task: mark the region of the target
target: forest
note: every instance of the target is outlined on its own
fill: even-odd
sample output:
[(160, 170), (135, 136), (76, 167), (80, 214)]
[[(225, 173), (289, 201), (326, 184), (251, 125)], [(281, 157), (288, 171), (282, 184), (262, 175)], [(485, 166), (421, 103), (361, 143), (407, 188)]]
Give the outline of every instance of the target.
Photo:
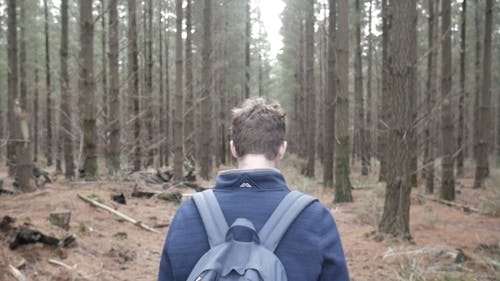
[[(314, 195), (332, 212), (338, 226), (352, 280), (500, 280), (500, 0), (74, 0), (0, 0), (0, 98), (0, 280), (155, 280), (165, 235), (179, 205), (195, 192), (211, 188), (219, 171), (235, 168), (229, 145), (231, 138), (231, 110), (248, 98), (256, 96), (279, 102), (286, 111), (288, 151), (280, 166), (290, 188)], [(270, 19), (266, 10), (275, 9), (279, 1), (279, 18)], [(275, 22), (280, 22), (279, 34), (269, 33)], [(272, 51), (277, 41), (281, 43), (277, 52)]]

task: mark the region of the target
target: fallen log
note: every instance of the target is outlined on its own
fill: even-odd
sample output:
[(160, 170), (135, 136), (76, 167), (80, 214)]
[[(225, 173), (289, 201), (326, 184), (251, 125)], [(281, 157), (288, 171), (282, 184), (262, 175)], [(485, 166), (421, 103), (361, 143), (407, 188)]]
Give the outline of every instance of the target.
[(156, 233), (161, 233), (153, 228), (122, 213), (104, 204), (98, 202), (80, 194), (76, 195), (82, 200), (96, 207), (101, 208), (137, 226), (147, 231), (153, 232)]
[(469, 206), (446, 200), (435, 198), (432, 197), (419, 194), (418, 195), (418, 196), (426, 200), (428, 200), (440, 203), (446, 205), (450, 207), (453, 207), (460, 210), (464, 212), (472, 212), (476, 213), (483, 214), (483, 212), (475, 207)]
[(60, 240), (54, 237), (46, 235), (37, 230), (30, 228), (26, 226), (21, 226), (17, 232), (15, 236), (14, 240), (9, 246), (11, 250), (15, 250), (19, 246), (27, 244), (33, 244), (38, 242), (44, 244), (51, 246), (57, 246)]

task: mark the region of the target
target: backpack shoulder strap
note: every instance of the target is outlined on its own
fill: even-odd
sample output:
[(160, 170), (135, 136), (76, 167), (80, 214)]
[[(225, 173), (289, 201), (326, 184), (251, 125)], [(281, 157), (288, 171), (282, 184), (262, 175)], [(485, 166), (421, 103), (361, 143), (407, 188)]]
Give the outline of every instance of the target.
[(205, 190), (207, 191), (200, 192), (193, 194), (193, 199), (201, 217), (207, 234), (210, 247), (211, 248), (220, 244), (224, 242), (226, 234), (229, 228), (220, 206), (212, 190)]
[(274, 252), (279, 243), (291, 224), (304, 209), (316, 199), (310, 196), (297, 191), (292, 191), (286, 195), (272, 214), (260, 231), (259, 236), (261, 240), (261, 244), (271, 251)]

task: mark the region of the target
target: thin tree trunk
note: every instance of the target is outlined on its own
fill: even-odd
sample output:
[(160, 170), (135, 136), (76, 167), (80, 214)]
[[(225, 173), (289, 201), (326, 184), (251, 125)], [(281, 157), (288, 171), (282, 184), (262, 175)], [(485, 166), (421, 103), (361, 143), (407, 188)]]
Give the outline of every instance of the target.
[(7, 118), (8, 131), (9, 138), (7, 150), (7, 163), (9, 170), (8, 172), (9, 176), (15, 176), (16, 174), (17, 157), (16, 152), (18, 144), (15, 137), (18, 136), (16, 123), (16, 118), (14, 110), (18, 95), (18, 77), (17, 46), (17, 27), (16, 0), (8, 0), (7, 5), (8, 22), (7, 25), (7, 41), (8, 77), (7, 83), (8, 85), (8, 96), (7, 109), (8, 113)]
[(153, 146), (154, 144), (154, 133), (153, 126), (155, 105), (153, 91), (152, 73), (153, 71), (153, 30), (152, 32), (153, 26), (152, 22), (153, 16), (153, 0), (147, 0), (147, 23), (146, 46), (146, 89), (145, 96), (146, 98), (145, 103), (147, 104), (146, 113), (146, 125), (148, 140), (149, 148), (147, 152), (146, 159), (146, 165), (150, 167), (154, 165), (154, 160), (155, 150)]
[(191, 164), (194, 164), (194, 155), (195, 151), (194, 138), (194, 104), (193, 83), (192, 40), (192, 18), (191, 14), (192, 6), (191, 0), (187, 0), (186, 11), (186, 51), (185, 55), (186, 77), (186, 87), (185, 85), (186, 92), (185, 99), (184, 128), (184, 132), (185, 154), (188, 160), (191, 161)]
[(364, 112), (363, 85), (362, 57), (361, 36), (361, 19), (362, 15), (361, 10), (360, 0), (355, 1), (356, 16), (355, 35), (356, 40), (355, 69), (355, 98), (356, 96), (355, 109), (356, 117), (355, 122), (356, 128), (355, 133), (356, 131), (355, 143), (357, 147), (356, 151), (360, 157), (362, 162), (362, 175), (368, 175), (368, 169), (365, 149), (366, 133), (365, 135)]
[(465, 110), (465, 98), (466, 94), (465, 85), (465, 71), (466, 31), (466, 12), (467, 4), (466, 0), (463, 0), (462, 4), (461, 19), (461, 26), (460, 59), (460, 94), (458, 108), (458, 126), (457, 147), (458, 151), (457, 158), (457, 177), (464, 177), (464, 151), (466, 146), (464, 140), (464, 136), (465, 126), (464, 122)]
[(183, 17), (182, 6), (183, 0), (176, 0), (176, 54), (175, 52), (176, 60), (176, 88), (175, 103), (174, 134), (174, 177), (180, 181), (183, 176), (183, 160), (184, 156), (183, 151), (183, 116), (184, 112), (183, 107), (183, 90), (182, 75), (183, 69), (182, 46), (182, 21)]
[(133, 138), (131, 144), (131, 153), (133, 160), (133, 171), (137, 171), (141, 169), (141, 151), (140, 130), (141, 124), (139, 116), (139, 96), (138, 57), (137, 34), (136, 5), (136, 0), (128, 0), (128, 75), (128, 98), (129, 112), (133, 119)]
[(489, 174), (489, 167), (488, 154), (491, 126), (492, 122), (491, 117), (491, 94), (492, 90), (491, 85), (491, 40), (492, 34), (493, 0), (486, 0), (485, 15), (484, 43), (482, 81), (482, 91), (480, 103), (479, 120), (479, 125), (478, 154), (473, 188), (478, 188), (483, 186), (485, 180)]
[(452, 88), (452, 66), (451, 43), (451, 5), (450, 0), (442, 0), (441, 5), (442, 20), (441, 33), (443, 37), (442, 49), (441, 82), (441, 87), (442, 101), (441, 106), (442, 146), (443, 144), (442, 150), (443, 154), (442, 159), (442, 180), (441, 197), (442, 199), (451, 201), (455, 199), (455, 184), (453, 167), (455, 147), (453, 144), (454, 134), (453, 113), (451, 108)]
[[(170, 104), (171, 100), (170, 97), (171, 93), (170, 88), (170, 62), (169, 58), (170, 46), (170, 31), (169, 16), (166, 20), (167, 29), (165, 43), (165, 86), (166, 90), (164, 103), (161, 104), (165, 107), (165, 112), (164, 116), (166, 119), (164, 122), (164, 131), (165, 137), (163, 157), (164, 158), (163, 162), (167, 167), (169, 165), (170, 155), (170, 146), (172, 138), (171, 129), (171, 119)], [(170, 10), (170, 5), (168, 5), (169, 1), (167, 3), (167, 10)]]
[(411, 159), (409, 151), (412, 142), (406, 134), (414, 130), (414, 125), (411, 117), (413, 113), (410, 105), (412, 97), (417, 92), (412, 89), (415, 85), (416, 57), (415, 47), (417, 35), (417, 23), (416, 0), (405, 0), (401, 1), (391, 1), (389, 5), (394, 20), (388, 47), (393, 52), (388, 75), (393, 77), (389, 87), (391, 96), (389, 104), (392, 112), (391, 118), (387, 119), (389, 128), (387, 158), (388, 156), (387, 185), (385, 196), (384, 209), (379, 227), (380, 232), (389, 233), (407, 239), (411, 239), (409, 224), (409, 213), (411, 188), (409, 179), (411, 172), (409, 163)]
[[(107, 62), (106, 55), (107, 57), (106, 38), (106, 7), (105, 0), (100, 0), (101, 34), (101, 65), (102, 71), (101, 75), (102, 83), (102, 90), (101, 94), (102, 98), (102, 108), (100, 109), (102, 117), (102, 122), (100, 123), (103, 129), (101, 131), (102, 136), (100, 136), (98, 144), (100, 152), (107, 156), (108, 154), (107, 150), (109, 146), (109, 118), (108, 97), (109, 93), (108, 88), (108, 81)], [(106, 166), (109, 165), (107, 157), (106, 158)]]
[(373, 117), (372, 80), (373, 49), (372, 18), (373, 4), (373, 0), (369, 0), (370, 7), (369, 11), (368, 28), (368, 61), (366, 93), (366, 106), (367, 104), (366, 113), (366, 136), (364, 141), (365, 145), (365, 151), (366, 163), (369, 169), (371, 167), (372, 147), (373, 138), (372, 121)]
[(475, 95), (473, 111), (474, 116), (473, 131), (473, 151), (474, 157), (477, 161), (478, 152), (477, 154), (480, 133), (479, 130), (480, 126), (479, 119), (479, 111), (481, 95), (481, 59), (482, 49), (481, 38), (482, 34), (481, 25), (481, 18), (480, 3), (484, 1), (476, 0), (475, 7), (475, 37), (476, 35), (475, 47)]
[(35, 58), (34, 65), (34, 81), (35, 84), (34, 89), (33, 114), (33, 121), (34, 125), (33, 126), (33, 146), (34, 152), (33, 154), (34, 162), (38, 162), (38, 153), (39, 143), (38, 139), (39, 133), (39, 98), (39, 86), (40, 88), (39, 73), (38, 60), (39, 59)]
[(435, 140), (435, 136), (433, 128), (432, 109), (435, 103), (435, 86), (436, 68), (435, 64), (437, 55), (437, 51), (434, 46), (437, 33), (437, 19), (436, 14), (438, 5), (435, 6), (436, 0), (428, 0), (428, 10), (429, 14), (428, 21), (428, 48), (430, 52), (427, 58), (427, 70), (426, 93), (425, 104), (426, 108), (425, 112), (427, 120), (424, 130), (424, 157), (423, 168), (426, 181), (425, 186), (426, 193), (434, 193), (434, 174)]
[(250, 56), (251, 25), (250, 12), (250, 0), (246, 0), (246, 11), (245, 38), (245, 98), (249, 98), (250, 94)]
[(308, 126), (307, 135), (307, 143), (306, 147), (307, 151), (307, 159), (306, 176), (310, 177), (314, 177), (315, 171), (315, 152), (316, 124), (316, 109), (315, 103), (316, 103), (314, 83), (314, 24), (315, 20), (314, 13), (314, 0), (308, 0), (306, 11), (306, 52), (306, 88), (307, 96), (306, 101), (307, 105), (306, 112)]
[(20, 88), (20, 99), (21, 105), (23, 109), (27, 109), (27, 98), (26, 75), (26, 18), (26, 0), (21, 0), (20, 3), (20, 49), (19, 58), (20, 62), (19, 66)]
[(338, 44), (336, 44), (336, 56), (338, 60), (337, 69), (336, 81), (338, 89), (337, 95), (336, 110), (337, 115), (335, 119), (336, 124), (337, 144), (336, 155), (335, 186), (335, 202), (352, 202), (352, 186), (349, 179), (350, 169), (349, 132), (348, 133), (349, 115), (348, 92), (348, 28), (348, 13), (349, 9), (348, 4), (348, 0), (338, 0), (337, 16), (338, 20), (338, 31), (335, 38), (338, 39)]
[(60, 142), (62, 145), (64, 152), (65, 177), (69, 179), (73, 178), (75, 170), (74, 161), (72, 137), (73, 139), (71, 119), (72, 120), (71, 102), (72, 98), (70, 91), (70, 85), (68, 69), (68, 0), (61, 0), (61, 43), (60, 56), (61, 76), (60, 80), (61, 94), (61, 106), (60, 117), (61, 125), (59, 133)]
[(47, 139), (46, 148), (45, 155), (46, 153), (47, 166), (51, 166), (53, 161), (52, 148), (52, 109), (51, 86), (50, 49), (49, 35), (48, 12), (48, 7), (47, 0), (44, 0), (45, 29), (45, 45), (46, 79), (46, 89), (47, 93), (46, 98), (46, 121)]
[(327, 91), (325, 97), (325, 112), (324, 116), (325, 118), (324, 123), (325, 127), (324, 129), (325, 133), (324, 137), (325, 141), (324, 146), (324, 151), (325, 155), (323, 181), (326, 187), (333, 187), (333, 175), (334, 169), (333, 164), (334, 158), (335, 136), (335, 106), (336, 92), (335, 67), (336, 62), (335, 57), (336, 31), (336, 0), (329, 0), (328, 33), (328, 48), (327, 83)]
[(213, 135), (212, 137), (212, 117), (212, 106), (210, 102), (212, 82), (211, 69), (212, 39), (211, 35), (212, 21), (212, 0), (204, 0), (203, 13), (203, 28), (204, 26), (203, 34), (202, 57), (202, 85), (201, 100), (205, 101), (201, 109), (202, 117), (201, 128), (207, 131), (201, 141), (201, 148), (202, 146), (200, 163), (201, 167), (200, 172), (200, 176), (205, 179), (209, 179), (212, 168), (211, 152)]
[(388, 48), (389, 33), (391, 29), (391, 20), (392, 16), (388, 10), (387, 0), (382, 0), (382, 88), (382, 93), (379, 104), (379, 115), (378, 130), (379, 132), (378, 147), (377, 147), (380, 164), (379, 181), (385, 181), (386, 179), (388, 159), (387, 160), (386, 153), (388, 149), (386, 143), (388, 129), (386, 128), (387, 120), (391, 117), (390, 109), (387, 105), (390, 97), (388, 89), (388, 85), (390, 78), (388, 75), (388, 69), (390, 61), (390, 52)]
[(118, 15), (117, 0), (109, 0), (109, 60), (110, 82), (108, 102), (109, 113), (107, 125), (109, 130), (109, 146), (107, 150), (106, 149), (109, 168), (109, 174), (112, 175), (116, 174), (120, 169), (120, 125), (119, 118), (120, 114), (119, 91), (120, 84), (119, 77), (119, 50), (118, 27), (119, 24), (118, 19)]
[(165, 24), (163, 22), (164, 19), (162, 15), (163, 9), (163, 0), (159, 0), (158, 19), (158, 43), (159, 45), (158, 50), (159, 72), (159, 97), (160, 101), (159, 112), (159, 130), (161, 135), (162, 142), (161, 140), (159, 151), (159, 166), (162, 167), (165, 165), (164, 156), (166, 152), (165, 145), (166, 141), (165, 140), (168, 136), (166, 131), (164, 130), (165, 126), (165, 106), (164, 108), (165, 100), (164, 92), (163, 57), (163, 32), (165, 28)]

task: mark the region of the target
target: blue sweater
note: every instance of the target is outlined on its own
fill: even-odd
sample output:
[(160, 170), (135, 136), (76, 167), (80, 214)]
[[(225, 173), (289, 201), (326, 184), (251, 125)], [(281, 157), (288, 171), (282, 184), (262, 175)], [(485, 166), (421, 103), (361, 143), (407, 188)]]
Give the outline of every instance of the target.
[[(322, 204), (317, 201), (306, 207), (292, 224), (276, 249), (275, 253), (282, 263), (287, 273), (288, 281), (344, 281), (349, 280), (347, 267), (338, 231), (332, 215)], [(268, 218), (286, 194), (290, 192), (281, 173), (277, 170), (271, 169), (260, 170), (233, 170), (221, 173), (217, 178), (214, 192), (222, 209), (229, 226), (238, 218), (243, 217), (253, 222), (257, 231), (261, 229)], [(161, 259), (158, 281), (185, 281), (199, 258), (210, 249), (202, 220), (192, 199), (182, 204), (178, 210), (171, 224), (165, 243)]]

